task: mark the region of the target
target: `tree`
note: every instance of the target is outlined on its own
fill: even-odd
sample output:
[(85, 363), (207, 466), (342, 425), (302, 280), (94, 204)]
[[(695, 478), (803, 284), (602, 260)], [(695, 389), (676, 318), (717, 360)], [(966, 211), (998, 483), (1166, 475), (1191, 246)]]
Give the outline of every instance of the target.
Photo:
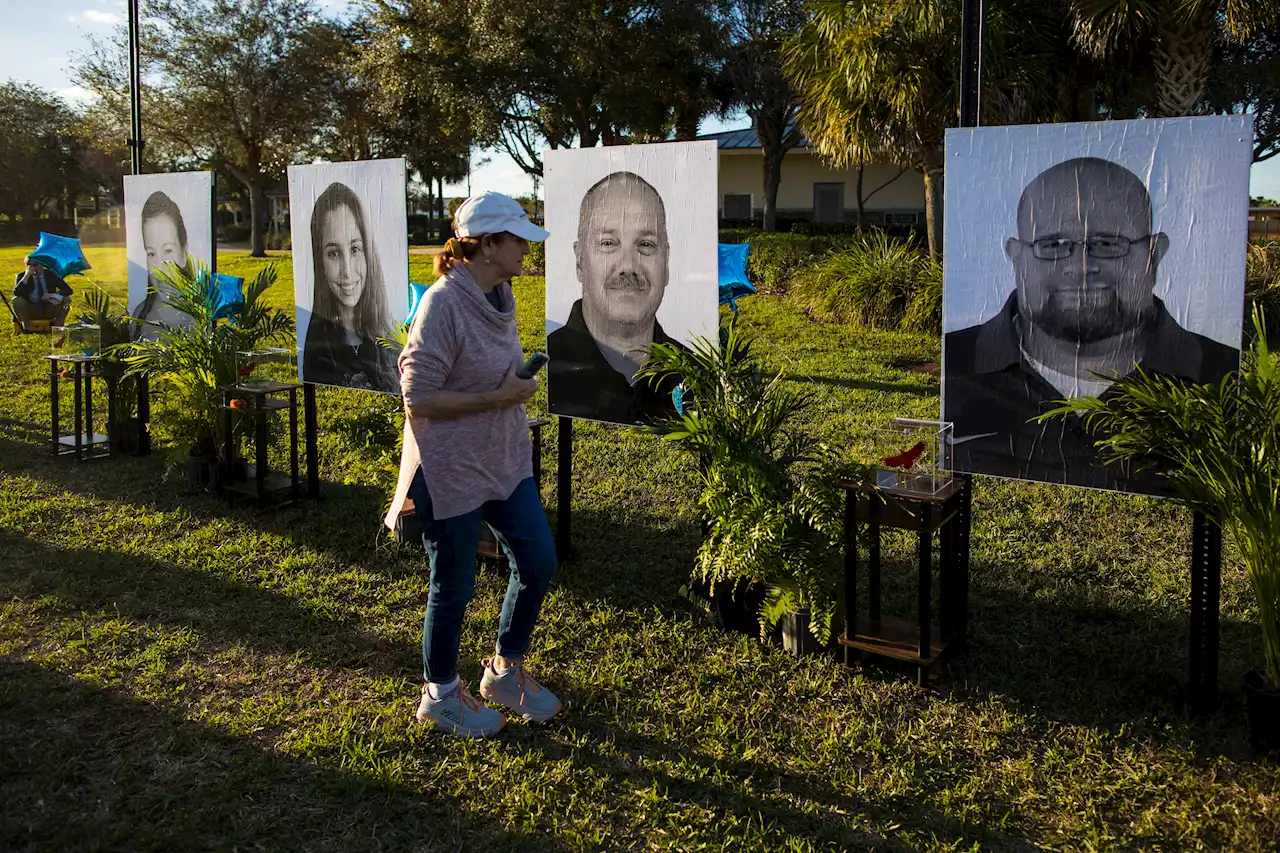
[(0, 213), (11, 220), (17, 217), (37, 218), (51, 211), (70, 220), (78, 198), (84, 195), (97, 196), (119, 176), (121, 151), (108, 148), (97, 134), (98, 125), (83, 112), (73, 109), (51, 93), (35, 86), (10, 81), (0, 87)]
[(805, 7), (790, 0), (732, 0), (726, 13), (731, 42), (722, 70), (722, 76), (729, 94), (727, 108), (744, 108), (751, 119), (762, 151), (764, 200), (763, 223), (765, 230), (776, 230), (777, 198), (783, 160), (788, 151), (798, 145), (803, 138), (797, 119), (798, 100), (796, 92), (783, 70), (782, 48), (787, 39), (795, 35), (808, 18)]
[(1255, 142), (1253, 156), (1254, 162), (1261, 162), (1280, 154), (1280, 24), (1273, 24), (1245, 42), (1221, 41), (1208, 79), (1204, 110), (1216, 113), (1253, 114)]
[[(174, 158), (227, 171), (246, 188), (249, 198), (252, 256), (264, 256), (265, 190), (281, 177), (298, 152), (315, 139), (324, 115), (327, 74), (323, 51), (314, 38), (322, 23), (308, 0), (150, 0), (141, 34), (144, 69), (144, 126), (146, 137), (158, 139)], [(127, 109), (128, 87), (124, 72), (127, 47), (123, 30), (108, 42), (92, 41), (90, 51), (74, 57), (74, 79), (122, 114)]]
[[(928, 237), (931, 254), (940, 258), (942, 240), (943, 160), (942, 144), (945, 129), (958, 124), (960, 3), (956, 0), (828, 0), (808, 4), (813, 17), (784, 48), (785, 71), (800, 95), (799, 119), (811, 144), (821, 156), (840, 167), (853, 168), (881, 151), (900, 164), (920, 169), (924, 175)], [(1057, 38), (1052, 6), (1032, 0), (1005, 0), (988, 7), (986, 65), (984, 72), (984, 123), (1036, 121), (1061, 114), (1061, 38)]]
[(1165, 117), (1191, 115), (1200, 111), (1209, 81), (1217, 40), (1241, 45), (1265, 27), (1275, 22), (1280, 8), (1274, 0), (1073, 0), (1074, 40), (1087, 55), (1103, 61), (1139, 46), (1152, 49), (1155, 89), (1150, 115)]
[(469, 123), (474, 140), (504, 149), (527, 174), (540, 176), (542, 148), (584, 147), (643, 139), (667, 138), (676, 127), (686, 137), (713, 104), (703, 93), (714, 69), (709, 65), (720, 36), (713, 14), (713, 0), (626, 0), (614, 3), (553, 0), (531, 6), (486, 0), (379, 0), (371, 21), (384, 51), (401, 54), (401, 86), (411, 87), (419, 73), (441, 102), (452, 107), (448, 120)]

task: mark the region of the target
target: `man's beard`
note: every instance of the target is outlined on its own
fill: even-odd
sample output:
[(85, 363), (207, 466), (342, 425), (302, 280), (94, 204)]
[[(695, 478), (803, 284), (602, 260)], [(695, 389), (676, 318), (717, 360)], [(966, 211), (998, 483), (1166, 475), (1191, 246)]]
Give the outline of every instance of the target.
[(1123, 303), (1114, 291), (1109, 291), (1104, 300), (1085, 305), (1076, 293), (1068, 293), (1057, 299), (1052, 297), (1031, 316), (1032, 325), (1056, 339), (1085, 344), (1107, 339), (1140, 327), (1145, 319), (1142, 313)]

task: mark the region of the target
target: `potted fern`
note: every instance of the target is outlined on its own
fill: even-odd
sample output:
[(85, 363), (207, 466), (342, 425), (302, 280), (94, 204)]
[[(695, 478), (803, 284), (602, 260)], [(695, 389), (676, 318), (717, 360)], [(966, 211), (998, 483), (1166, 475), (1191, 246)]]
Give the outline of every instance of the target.
[(657, 385), (675, 376), (681, 380), (677, 413), (647, 429), (686, 448), (697, 459), (703, 477), (699, 504), (706, 520), (707, 536), (699, 550), (692, 576), (710, 595), (725, 623), (724, 597), (750, 602), (751, 616), (762, 637), (782, 621), (784, 642), (794, 654), (829, 645), (835, 619), (841, 557), (842, 497), (827, 469), (834, 463), (824, 447), (799, 429), (798, 417), (812, 405), (812, 395), (786, 387), (781, 373), (766, 375), (751, 352), (751, 341), (742, 334), (735, 318), (720, 333), (719, 344), (700, 337), (691, 349), (656, 343), (639, 377)]
[(122, 306), (118, 306), (106, 291), (95, 285), (85, 296), (85, 310), (77, 314), (77, 322), (99, 326), (100, 333), (100, 354), (97, 365), (110, 389), (107, 434), (112, 454), (126, 454), (137, 450), (138, 423), (136, 416), (137, 377), (128, 373), (123, 359), (128, 350), (124, 346), (130, 341), (133, 322)]
[(1254, 308), (1252, 342), (1243, 354), (1242, 370), (1216, 384), (1194, 385), (1140, 371), (1114, 384), (1105, 397), (1068, 400), (1045, 417), (1077, 412), (1104, 437), (1098, 443), (1105, 460), (1162, 470), (1179, 500), (1219, 522), (1235, 540), (1245, 564), (1256, 596), (1264, 649), (1263, 667), (1245, 675), (1253, 748), (1263, 753), (1280, 748), (1280, 358), (1269, 350), (1262, 310)]
[(274, 265), (265, 266), (247, 287), (241, 301), (226, 301), (215, 276), (193, 259), (183, 266), (171, 265), (159, 273), (174, 290), (168, 301), (173, 309), (188, 318), (189, 323), (159, 326), (154, 340), (137, 340), (127, 345), (126, 363), (130, 374), (146, 374), (168, 391), (173, 415), (167, 426), (177, 452), (186, 454), (188, 476), (194, 486), (215, 485), (225, 443), (222, 387), (238, 382), (238, 353), (270, 346), (291, 345), (295, 340), (292, 314), (265, 304), (264, 294), (278, 280)]

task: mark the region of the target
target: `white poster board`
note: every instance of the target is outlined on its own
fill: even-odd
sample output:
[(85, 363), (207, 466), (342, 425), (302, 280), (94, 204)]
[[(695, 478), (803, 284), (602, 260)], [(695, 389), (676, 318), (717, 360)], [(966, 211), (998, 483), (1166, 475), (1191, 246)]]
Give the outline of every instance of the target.
[(408, 308), (408, 245), (405, 159), (397, 159), (291, 166), (288, 170), (299, 373), (304, 382), (400, 394), (395, 354), (377, 344), (378, 337), (388, 337), (404, 322)]
[(1031, 421), (1063, 398), (1102, 395), (1115, 379), (1131, 374), (1136, 367), (1193, 382), (1215, 381), (1238, 367), (1242, 323), (1249, 178), (1253, 138), (1251, 117), (1219, 116), (1189, 118), (947, 130), (946, 142), (942, 418), (954, 422), (953, 465), (956, 471), (1146, 494), (1164, 494), (1164, 484), (1155, 474), (1102, 466), (1093, 443), (1098, 439), (1077, 417)]
[(646, 357), (650, 341), (690, 345), (695, 337), (716, 338), (718, 325), (717, 148), (713, 141), (552, 150), (544, 154), (548, 240), (546, 244), (546, 312), (549, 410), (553, 414), (621, 424), (645, 423), (673, 411), (669, 389), (632, 381), (635, 369)]
[(168, 304), (169, 285), (152, 271), (164, 269), (168, 263), (184, 265), (189, 257), (205, 267), (212, 267), (214, 244), (212, 213), (213, 172), (198, 172), (132, 175), (124, 177), (128, 307), (132, 317), (147, 321), (138, 331), (139, 337), (151, 339), (158, 331), (157, 323), (172, 326), (187, 325), (190, 318), (171, 309)]

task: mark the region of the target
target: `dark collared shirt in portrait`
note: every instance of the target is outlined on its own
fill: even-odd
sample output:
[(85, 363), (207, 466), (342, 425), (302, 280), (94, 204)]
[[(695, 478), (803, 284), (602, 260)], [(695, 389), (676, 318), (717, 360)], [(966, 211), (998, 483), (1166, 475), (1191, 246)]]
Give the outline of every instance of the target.
[[(953, 463), (956, 471), (1153, 495), (1169, 494), (1165, 479), (1153, 470), (1133, 472), (1116, 465), (1103, 465), (1095, 446), (1098, 437), (1086, 428), (1082, 418), (1074, 415), (1037, 422), (1033, 420), (1066, 396), (1042, 377), (1023, 355), (1016, 326), (1017, 297), (1014, 293), (997, 316), (983, 324), (947, 334), (944, 343), (944, 418), (954, 423)], [(1159, 299), (1155, 299), (1155, 315), (1146, 332), (1144, 355), (1138, 366), (1147, 372), (1199, 383), (1215, 382), (1239, 368), (1239, 351), (1181, 327)]]
[[(567, 325), (548, 335), (548, 378), (549, 409), (552, 414), (630, 425), (650, 423), (669, 416), (675, 411), (671, 393), (677, 383), (673, 378), (655, 387), (646, 380), (631, 383), (610, 365), (589, 332), (584, 319), (581, 300), (574, 303)], [(681, 343), (668, 336), (655, 319), (654, 342), (675, 345), (684, 349)]]

